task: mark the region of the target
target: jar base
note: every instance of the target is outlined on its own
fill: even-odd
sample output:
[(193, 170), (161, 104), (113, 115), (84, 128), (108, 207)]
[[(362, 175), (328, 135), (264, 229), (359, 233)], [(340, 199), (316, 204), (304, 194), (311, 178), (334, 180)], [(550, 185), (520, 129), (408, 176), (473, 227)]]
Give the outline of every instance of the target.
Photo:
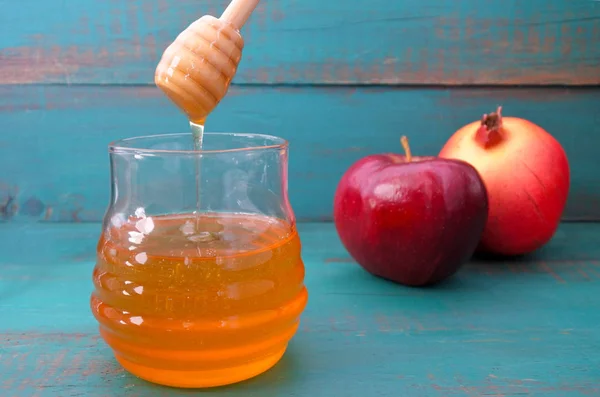
[(126, 371), (144, 380), (165, 386), (181, 388), (208, 388), (228, 385), (244, 381), (259, 375), (265, 372), (271, 368), (281, 359), (287, 348), (287, 343), (282, 349), (260, 360), (238, 366), (213, 370), (202, 370), (184, 371), (170, 370), (145, 366), (130, 361), (121, 356), (114, 354), (117, 360)]

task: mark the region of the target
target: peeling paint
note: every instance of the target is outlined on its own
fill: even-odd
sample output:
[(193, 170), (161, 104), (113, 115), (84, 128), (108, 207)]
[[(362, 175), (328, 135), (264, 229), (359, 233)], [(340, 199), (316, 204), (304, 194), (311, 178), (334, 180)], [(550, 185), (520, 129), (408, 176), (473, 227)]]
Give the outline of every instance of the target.
[[(357, 19), (357, 10), (351, 7), (336, 27), (340, 40), (319, 40), (325, 21), (319, 20), (311, 24), (302, 19), (318, 11), (310, 8), (318, 4), (311, 1), (301, 6), (274, 0), (267, 5), (259, 3), (251, 24), (245, 31), (248, 41), (258, 43), (267, 50), (250, 49), (235, 82), (254, 84), (497, 84), (600, 84), (600, 71), (597, 66), (600, 55), (600, 14), (590, 6), (583, 6), (564, 15), (556, 9), (534, 18), (515, 17), (500, 10), (494, 18), (487, 15), (476, 17), (462, 9), (425, 18), (401, 18), (390, 24), (376, 11)], [(167, 0), (153, 3), (137, 2), (114, 2), (104, 8), (101, 15), (91, 17), (86, 7), (76, 10), (81, 14), (72, 20), (27, 35), (27, 41), (0, 49), (0, 84), (53, 83), (124, 83), (151, 84), (155, 65), (162, 51), (193, 18), (191, 3), (174, 8)], [(227, 2), (208, 2), (208, 12), (220, 13)], [(360, 29), (364, 24), (372, 24), (378, 28), (370, 30)], [(288, 53), (292, 47), (294, 56), (282, 55)], [(399, 40), (388, 40), (399, 35)]]
[(5, 183), (0, 182), (0, 219), (5, 220), (10, 220), (18, 211), (19, 206), (17, 200), (19, 190), (17, 186), (15, 186)]
[(43, 213), (45, 213), (45, 206), (42, 201), (35, 197), (29, 197), (23, 204), (21, 207), (21, 213), (26, 215), (35, 217), (39, 216)]
[[(564, 218), (571, 220), (600, 220), (600, 187), (593, 183), (597, 156), (594, 145), (580, 145), (582, 138), (596, 139), (600, 123), (594, 117), (600, 93), (599, 89), (539, 88), (466, 88), (440, 89), (371, 87), (233, 87), (228, 102), (228, 110), (215, 112), (214, 123), (228, 129), (272, 133), (290, 139), (289, 192), (298, 220), (331, 220), (335, 183), (352, 163), (363, 155), (399, 149), (398, 141), (400, 134), (412, 134), (414, 150), (424, 154), (435, 154), (450, 134), (462, 125), (480, 118), (482, 113), (504, 103), (507, 115), (525, 117), (545, 128), (563, 142), (569, 156), (573, 157), (571, 190)], [(29, 120), (18, 129), (4, 134), (0, 151), (1, 169), (12, 170), (18, 164), (14, 179), (9, 180), (7, 175), (0, 176), (0, 197), (5, 219), (17, 220), (14, 214), (49, 222), (100, 221), (106, 208), (108, 192), (108, 162), (106, 158), (106, 146), (110, 140), (145, 131), (152, 134), (170, 132), (181, 128), (181, 119), (156, 87), (0, 86), (0, 110), (0, 116), (9, 126), (16, 120)], [(38, 213), (26, 200), (36, 197), (44, 206), (44, 212), (34, 217), (25, 214)], [(71, 169), (74, 161), (88, 161), (85, 169), (78, 169), (63, 178)], [(36, 144), (29, 146), (22, 137), (40, 136)], [(28, 146), (31, 161), (19, 162)], [(21, 186), (20, 195), (10, 193), (13, 186)], [(87, 125), (84, 136), (77, 128)], [(114, 116), (105, 121), (102, 112)], [(149, 120), (148, 114), (159, 115)], [(76, 201), (72, 194), (80, 194)], [(41, 130), (48, 132), (39, 136)]]
[(21, 197), (18, 186), (12, 185), (8, 183), (0, 181), (0, 220), (7, 221), (19, 216), (41, 221), (62, 222), (96, 222), (102, 219), (103, 214), (103, 210), (89, 209), (85, 207), (85, 199), (83, 195), (79, 194), (65, 194), (60, 197), (56, 197), (52, 200), (48, 199), (45, 202), (38, 197), (34, 196)]

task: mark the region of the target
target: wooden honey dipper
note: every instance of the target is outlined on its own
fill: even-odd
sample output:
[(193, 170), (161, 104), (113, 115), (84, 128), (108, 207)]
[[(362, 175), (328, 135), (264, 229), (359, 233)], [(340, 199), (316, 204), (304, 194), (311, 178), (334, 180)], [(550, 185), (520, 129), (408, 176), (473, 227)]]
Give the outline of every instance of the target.
[(155, 72), (155, 83), (188, 117), (192, 123), (204, 125), (205, 119), (226, 94), (241, 59), (244, 43), (240, 31), (260, 0), (233, 0), (223, 13), (219, 19), (206, 15), (197, 20), (184, 30), (164, 52)]

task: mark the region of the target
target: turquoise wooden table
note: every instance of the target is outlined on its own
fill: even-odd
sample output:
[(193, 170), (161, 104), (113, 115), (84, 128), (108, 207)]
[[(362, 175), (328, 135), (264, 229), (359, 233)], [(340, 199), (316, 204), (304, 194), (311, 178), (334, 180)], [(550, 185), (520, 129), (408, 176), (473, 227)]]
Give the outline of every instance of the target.
[[(188, 123), (153, 84), (154, 69), (163, 50), (189, 24), (203, 13), (218, 15), (229, 0), (25, 1), (0, 0), (0, 397), (111, 397), (202, 396), (417, 397), (533, 396), (556, 397), (600, 396), (600, 155), (600, 1), (582, 0), (330, 0), (262, 0), (244, 30), (246, 45), (243, 59), (229, 93), (208, 121), (209, 131), (256, 132), (284, 137), (290, 141), (289, 186), (291, 203), (299, 221), (310, 298), (298, 332), (282, 361), (265, 375), (237, 385), (212, 391), (180, 391), (152, 385), (124, 373), (100, 338), (88, 307), (95, 248), (109, 194), (107, 144), (112, 140), (138, 135), (184, 132)], [(587, 223), (563, 223), (551, 243), (531, 257), (510, 261), (474, 260), (449, 282), (429, 289), (406, 288), (370, 276), (349, 259), (330, 223), (335, 185), (345, 170), (360, 157), (398, 148), (400, 135), (409, 136), (414, 155), (435, 155), (455, 130), (502, 105), (505, 115), (527, 118), (553, 134), (565, 148), (571, 164), (571, 188), (563, 220)]]
[(419, 289), (404, 287), (370, 276), (349, 259), (330, 223), (303, 223), (300, 228), (310, 298), (298, 332), (281, 362), (268, 372), (252, 380), (228, 387), (200, 392), (159, 387), (133, 377), (121, 369), (100, 337), (88, 306), (95, 246), (100, 224), (53, 224), (10, 226), (0, 223), (0, 395), (4, 397), (85, 397), (224, 396), (274, 396), (348, 397), (383, 396), (397, 397), (512, 396), (572, 397), (600, 395), (600, 237), (600, 224), (563, 224), (550, 244), (534, 256), (515, 261), (473, 261), (454, 278), (435, 288)]

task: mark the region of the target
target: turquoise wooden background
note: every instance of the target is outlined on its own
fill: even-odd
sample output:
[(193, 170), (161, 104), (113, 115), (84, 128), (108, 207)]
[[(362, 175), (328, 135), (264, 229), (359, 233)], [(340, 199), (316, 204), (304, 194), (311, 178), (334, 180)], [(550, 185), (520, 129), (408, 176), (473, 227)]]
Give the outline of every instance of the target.
[[(246, 47), (242, 64), (229, 96), (222, 102), (206, 127), (212, 131), (258, 132), (283, 136), (291, 141), (290, 190), (292, 204), (300, 220), (328, 220), (331, 216), (332, 198), (336, 182), (347, 167), (362, 155), (399, 148), (399, 136), (407, 133), (416, 154), (436, 154), (445, 140), (460, 126), (503, 104), (506, 115), (525, 117), (543, 126), (563, 143), (571, 162), (572, 184), (565, 220), (600, 220), (600, 157), (597, 153), (600, 146), (600, 2), (588, 0), (398, 0), (295, 1), (263, 0), (244, 31)], [(108, 165), (106, 146), (111, 140), (134, 135), (183, 131), (188, 127), (185, 120), (153, 86), (153, 72), (161, 52), (179, 32), (203, 13), (218, 15), (225, 8), (226, 0), (76, 0), (62, 1), (30, 0), (23, 2), (0, 0), (0, 217), (6, 220), (99, 221), (108, 201)]]

